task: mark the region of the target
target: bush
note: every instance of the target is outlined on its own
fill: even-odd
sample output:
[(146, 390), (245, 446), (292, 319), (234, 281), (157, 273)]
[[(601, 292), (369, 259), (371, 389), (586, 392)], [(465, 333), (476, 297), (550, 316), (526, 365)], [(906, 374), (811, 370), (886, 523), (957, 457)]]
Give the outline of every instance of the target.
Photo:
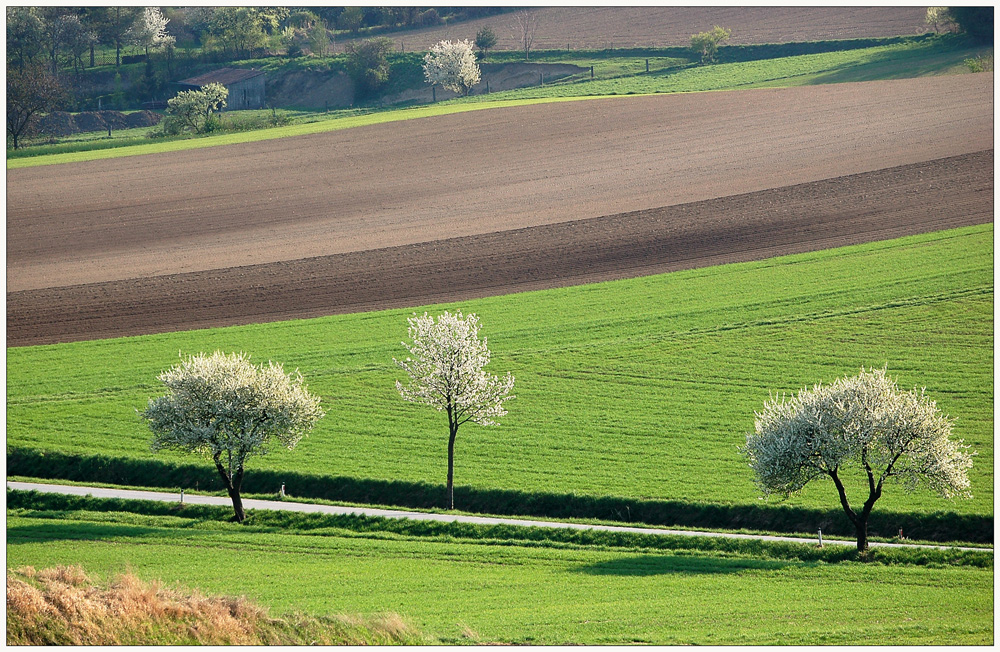
[(386, 37), (378, 37), (357, 42), (351, 42), (346, 45), (347, 61), (347, 71), (355, 84), (355, 94), (361, 99), (373, 97), (388, 83), (390, 74), (390, 65), (388, 61), (388, 56), (393, 47), (392, 41)]
[(982, 72), (993, 71), (993, 55), (980, 55), (974, 58), (968, 58), (964, 60), (965, 65), (974, 73)]

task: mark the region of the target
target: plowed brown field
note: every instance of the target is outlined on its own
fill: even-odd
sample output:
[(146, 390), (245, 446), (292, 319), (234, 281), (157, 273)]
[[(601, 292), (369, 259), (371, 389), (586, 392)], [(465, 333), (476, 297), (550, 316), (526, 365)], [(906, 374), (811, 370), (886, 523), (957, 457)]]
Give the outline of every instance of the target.
[(8, 171), (8, 345), (20, 345), (253, 322), (449, 300), (771, 256), (992, 220), (993, 158), (992, 73), (819, 87), (613, 99), (473, 112), (283, 140), (171, 154)]
[[(692, 34), (711, 29), (714, 24), (731, 29), (730, 44), (782, 43), (817, 40), (884, 37), (921, 33), (930, 30), (924, 21), (927, 7), (875, 6), (838, 7), (834, 6), (765, 7), (656, 6), (552, 7), (530, 9), (536, 23), (533, 49), (602, 49), (607, 48), (689, 46)], [(481, 26), (490, 26), (498, 38), (497, 49), (519, 49), (517, 31), (511, 27), (514, 21), (510, 13), (490, 17), (389, 35), (395, 43), (401, 43), (406, 51), (419, 51), (442, 39), (473, 39)]]

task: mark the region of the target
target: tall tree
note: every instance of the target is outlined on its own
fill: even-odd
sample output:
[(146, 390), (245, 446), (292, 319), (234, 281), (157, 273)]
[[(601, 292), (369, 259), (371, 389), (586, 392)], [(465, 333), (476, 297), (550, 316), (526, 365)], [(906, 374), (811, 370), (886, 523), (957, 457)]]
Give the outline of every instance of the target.
[(15, 150), (22, 146), (22, 139), (32, 132), (38, 114), (53, 110), (63, 97), (63, 91), (57, 79), (46, 70), (40, 62), (19, 68), (15, 67), (8, 70), (6, 80), (7, 102), (7, 133)]
[(45, 24), (39, 8), (31, 7), (6, 7), (6, 53), (8, 69), (12, 66), (22, 68), (29, 65), (44, 52), (44, 34)]
[[(804, 389), (792, 398), (770, 399), (756, 416), (754, 432), (747, 435), (746, 444), (741, 450), (753, 471), (756, 483), (765, 495), (775, 493), (786, 497), (797, 492), (810, 482), (824, 476), (829, 477), (836, 488), (844, 512), (855, 527), (858, 552), (863, 553), (868, 550), (867, 520), (888, 479), (900, 482), (907, 491), (923, 484), (946, 498), (956, 496), (971, 497), (967, 472), (973, 462), (963, 442), (950, 440), (952, 423), (922, 391), (901, 391), (884, 370), (862, 370), (858, 376), (839, 379), (828, 386), (816, 385), (812, 390)], [(860, 467), (864, 474), (867, 496), (860, 510), (851, 506), (844, 475), (849, 466)]]
[(409, 383), (405, 386), (397, 380), (396, 387), (404, 400), (423, 404), (447, 413), (449, 429), (446, 495), (446, 507), (454, 510), (454, 454), (456, 437), (460, 426), (470, 421), (485, 426), (496, 425), (495, 419), (506, 414), (503, 403), (515, 397), (509, 394), (514, 384), (514, 378), (509, 372), (503, 379), (492, 375), (482, 369), (491, 360), (486, 338), (480, 340), (478, 335), (479, 319), (474, 313), (464, 317), (460, 311), (453, 315), (446, 311), (438, 317), (437, 321), (426, 313), (422, 316), (415, 315), (408, 320), (411, 344), (404, 343), (410, 354), (404, 361), (393, 359), (409, 375)]
[(145, 7), (141, 13), (137, 15), (128, 33), (128, 38), (130, 43), (143, 49), (148, 58), (149, 50), (167, 46), (175, 42), (175, 38), (166, 32), (166, 25), (170, 22), (157, 7)]
[(510, 27), (513, 36), (520, 48), (524, 51), (525, 61), (529, 61), (529, 53), (534, 44), (537, 28), (537, 13), (531, 10), (520, 10), (515, 12), (512, 16)]
[(100, 28), (98, 35), (101, 41), (115, 47), (116, 53), (115, 67), (121, 66), (121, 50), (129, 41), (129, 32), (136, 18), (142, 12), (142, 7), (133, 7), (117, 5), (111, 7), (95, 8), (95, 16), (99, 22)]
[(216, 351), (213, 355), (198, 354), (162, 373), (159, 377), (169, 392), (164, 396), (151, 400), (141, 414), (154, 434), (151, 445), (152, 450), (173, 449), (191, 453), (209, 454), (233, 502), (234, 520), (241, 523), (246, 518), (241, 499), (241, 491), (247, 459), (264, 455), (275, 444), (292, 450), (324, 415), (319, 398), (309, 394), (300, 373), (285, 374), (281, 364), (253, 365), (246, 354), (226, 354)]

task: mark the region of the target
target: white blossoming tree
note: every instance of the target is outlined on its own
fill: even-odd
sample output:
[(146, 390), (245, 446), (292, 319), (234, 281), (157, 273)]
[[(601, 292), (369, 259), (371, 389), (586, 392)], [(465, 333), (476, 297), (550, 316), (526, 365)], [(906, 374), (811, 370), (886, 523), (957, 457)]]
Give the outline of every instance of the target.
[(426, 314), (409, 318), (409, 335), (413, 344), (403, 343), (411, 355), (404, 360), (393, 359), (409, 376), (409, 384), (405, 386), (397, 380), (396, 386), (403, 399), (430, 406), (439, 411), (447, 412), (449, 428), (446, 504), (448, 509), (454, 509), (454, 446), (459, 427), (468, 421), (486, 426), (496, 425), (495, 419), (507, 414), (502, 403), (515, 397), (509, 394), (514, 384), (514, 377), (508, 372), (503, 379), (490, 374), (482, 369), (491, 360), (486, 338), (480, 340), (478, 335), (479, 319), (474, 313), (464, 317), (460, 311), (453, 315), (446, 311), (436, 319)]
[[(825, 476), (831, 478), (838, 492), (842, 507), (856, 529), (858, 552), (863, 553), (868, 550), (867, 528), (869, 516), (876, 501), (881, 497), (885, 480), (894, 479), (910, 491), (923, 484), (946, 498), (971, 496), (967, 472), (972, 463), (969, 447), (950, 439), (952, 423), (921, 390), (902, 391), (883, 369), (862, 370), (857, 376), (839, 379), (827, 386), (817, 385), (811, 390), (805, 389), (789, 399), (773, 397), (756, 416), (754, 432), (747, 435), (746, 444), (741, 450), (753, 471), (757, 485), (765, 495), (778, 494), (786, 497), (799, 491), (810, 481)], [(868, 495), (860, 511), (851, 507), (842, 475), (844, 468), (853, 465), (861, 468), (867, 481)]]
[(197, 133), (207, 132), (211, 128), (213, 121), (213, 114), (226, 107), (229, 90), (223, 85), (213, 81), (197, 90), (181, 91), (175, 97), (168, 100), (167, 116), (163, 123), (164, 133), (175, 134), (187, 130)]
[(128, 42), (143, 48), (148, 57), (149, 50), (167, 46), (175, 42), (175, 38), (166, 32), (166, 24), (171, 21), (164, 16), (158, 7), (145, 7), (142, 13), (138, 15), (126, 34)]
[(292, 450), (324, 414), (318, 397), (309, 394), (298, 371), (290, 375), (285, 374), (281, 364), (253, 365), (245, 353), (225, 354), (218, 351), (210, 355), (202, 354), (192, 356), (164, 372), (158, 377), (167, 387), (168, 394), (151, 400), (141, 414), (154, 434), (151, 450), (171, 449), (210, 455), (233, 503), (236, 522), (246, 519), (240, 495), (247, 460), (251, 457), (265, 455), (274, 443)]
[(426, 81), (431, 84), (439, 84), (444, 88), (467, 96), (474, 85), (480, 81), (481, 74), (473, 49), (473, 44), (467, 40), (452, 42), (444, 39), (433, 46), (425, 57), (423, 66)]

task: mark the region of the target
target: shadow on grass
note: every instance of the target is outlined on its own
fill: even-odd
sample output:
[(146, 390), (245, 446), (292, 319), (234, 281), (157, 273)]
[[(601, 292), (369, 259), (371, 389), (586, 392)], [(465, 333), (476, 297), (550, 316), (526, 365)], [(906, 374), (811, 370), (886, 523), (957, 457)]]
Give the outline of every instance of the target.
[(975, 56), (979, 51), (975, 49), (964, 48), (945, 52), (924, 49), (903, 53), (894, 52), (873, 54), (866, 62), (818, 75), (809, 84), (823, 84), (909, 78), (946, 74), (957, 66), (962, 66), (965, 59)]
[(160, 537), (167, 536), (189, 536), (188, 532), (171, 532), (156, 528), (112, 523), (100, 523), (73, 521), (59, 521), (51, 518), (51, 522), (18, 525), (7, 528), (7, 546), (54, 541), (95, 541), (154, 536)]
[(786, 562), (763, 560), (742, 559), (736, 560), (697, 556), (662, 555), (644, 555), (640, 556), (620, 558), (579, 567), (572, 572), (601, 576), (612, 575), (636, 577), (675, 574), (709, 575), (714, 574), (733, 574), (748, 570), (765, 570), (769, 571), (783, 569), (791, 564)]

